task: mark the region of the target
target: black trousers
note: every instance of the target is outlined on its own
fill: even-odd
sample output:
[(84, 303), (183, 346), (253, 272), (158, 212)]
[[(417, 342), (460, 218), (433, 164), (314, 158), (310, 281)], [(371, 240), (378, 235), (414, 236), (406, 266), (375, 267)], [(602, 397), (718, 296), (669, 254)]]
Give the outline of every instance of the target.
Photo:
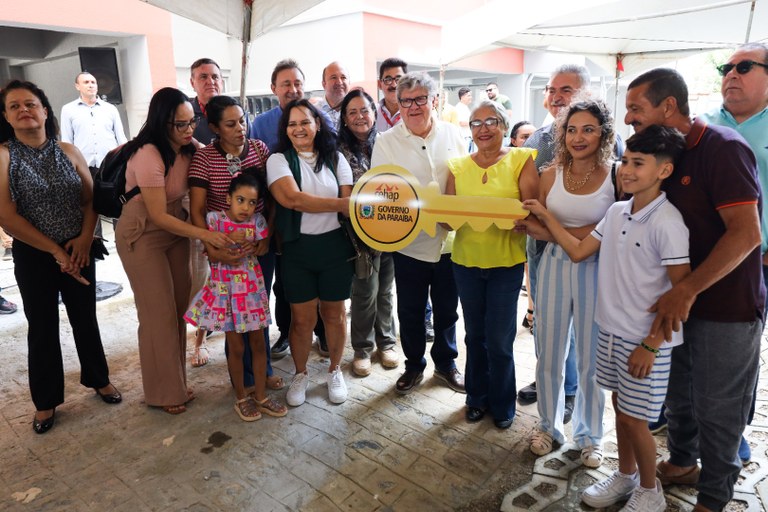
[(95, 271), (93, 257), (89, 266), (82, 268), (81, 273), (92, 284), (85, 286), (62, 271), (52, 256), (15, 239), (13, 243), (14, 269), (28, 323), (28, 372), (30, 389), (33, 402), (37, 410), (52, 409), (64, 402), (64, 374), (60, 341), (58, 297), (60, 293), (68, 315), (81, 368), (80, 384), (91, 388), (102, 388), (109, 384), (109, 373), (100, 335), (96, 314), (95, 289)]

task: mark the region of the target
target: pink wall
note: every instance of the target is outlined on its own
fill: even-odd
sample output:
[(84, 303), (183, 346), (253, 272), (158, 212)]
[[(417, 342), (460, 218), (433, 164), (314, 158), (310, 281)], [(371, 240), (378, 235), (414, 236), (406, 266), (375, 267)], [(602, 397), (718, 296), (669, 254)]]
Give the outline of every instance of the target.
[[(35, 0), (31, 2), (5, 2), (0, 13), (0, 21), (7, 25), (78, 33), (111, 34), (124, 36), (133, 35), (146, 35), (150, 71), (153, 91), (176, 82), (171, 23), (171, 15), (165, 11), (143, 2), (123, 0), (101, 0), (97, 2), (90, 0)], [(42, 24), (40, 19), (45, 19), (46, 23)]]
[[(417, 49), (421, 55), (431, 55), (438, 56), (441, 43), (441, 31), (439, 26), (393, 18), (366, 12), (363, 17), (364, 51), (364, 67), (367, 77), (371, 76), (371, 70), (375, 70), (377, 62), (396, 55), (409, 62), (408, 54)], [(460, 60), (447, 66), (447, 68), (459, 68), (479, 70), (504, 74), (518, 74), (523, 72), (523, 62), (524, 52), (518, 49), (500, 48)], [(376, 90), (376, 81), (368, 80), (360, 84), (369, 92)], [(413, 5), (412, 0), (398, 0), (398, 2)], [(471, 2), (466, 6), (469, 11), (478, 2)], [(419, 64), (430, 64), (430, 62), (413, 62)], [(455, 10), (451, 15), (456, 16)]]

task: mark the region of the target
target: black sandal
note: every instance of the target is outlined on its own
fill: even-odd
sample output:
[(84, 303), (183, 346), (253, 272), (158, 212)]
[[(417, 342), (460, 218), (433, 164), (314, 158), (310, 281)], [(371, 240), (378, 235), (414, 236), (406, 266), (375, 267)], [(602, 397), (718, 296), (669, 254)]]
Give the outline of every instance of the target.
[(535, 322), (534, 311), (531, 309), (527, 309), (527, 312), (522, 322), (522, 327), (529, 329), (533, 333), (534, 320)]

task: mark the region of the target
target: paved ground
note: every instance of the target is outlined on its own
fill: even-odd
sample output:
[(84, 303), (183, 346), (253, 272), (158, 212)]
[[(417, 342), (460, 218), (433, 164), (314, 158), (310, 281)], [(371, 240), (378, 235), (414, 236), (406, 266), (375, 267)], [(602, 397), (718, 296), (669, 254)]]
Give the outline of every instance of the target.
[[(0, 317), (0, 510), (27, 511), (287, 511), (395, 511), (590, 510), (579, 503), (578, 492), (616, 466), (611, 411), (605, 415), (607, 461), (599, 471), (585, 471), (569, 446), (538, 460), (528, 451), (526, 439), (537, 422), (535, 405), (520, 407), (512, 429), (499, 432), (489, 419), (470, 425), (463, 420), (464, 395), (456, 394), (431, 378), (431, 364), (419, 390), (406, 397), (397, 396), (392, 390), (400, 370), (385, 370), (375, 363), (373, 374), (365, 379), (354, 378), (345, 368), (351, 398), (342, 405), (330, 405), (322, 378), (328, 362), (314, 352), (309, 362), (312, 378), (307, 403), (280, 419), (266, 418), (254, 423), (244, 423), (235, 416), (220, 334), (210, 339), (212, 362), (188, 373), (198, 397), (184, 415), (172, 416), (144, 405), (135, 337), (136, 323), (132, 297), (116, 255), (98, 265), (101, 279), (126, 283), (126, 291), (97, 305), (113, 381), (123, 393), (124, 403), (110, 407), (78, 384), (79, 368), (68, 325), (63, 321), (62, 339), (67, 385), (66, 403), (57, 409), (55, 429), (40, 437), (30, 430), (33, 408), (28, 394), (26, 370), (26, 324), (22, 313)], [(737, 497), (728, 510), (765, 510), (762, 500), (768, 500), (768, 459), (768, 394), (761, 389), (755, 423), (747, 433), (755, 458), (742, 472)], [(519, 387), (531, 382), (534, 363), (531, 336), (521, 328), (515, 346)], [(669, 510), (691, 511), (694, 492), (688, 488), (669, 488), (667, 493)], [(9, 261), (0, 263), (0, 284), (6, 297), (20, 303)], [(293, 371), (290, 357), (274, 364), (287, 380)], [(660, 457), (664, 454), (664, 436), (657, 436)], [(353, 355), (348, 348), (344, 360), (349, 363)]]

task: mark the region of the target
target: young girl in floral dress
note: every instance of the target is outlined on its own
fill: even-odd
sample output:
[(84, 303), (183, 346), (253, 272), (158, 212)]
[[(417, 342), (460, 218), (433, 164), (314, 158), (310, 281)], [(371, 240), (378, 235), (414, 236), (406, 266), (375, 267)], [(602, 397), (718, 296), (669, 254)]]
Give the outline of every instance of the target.
[[(264, 414), (280, 417), (287, 414), (287, 407), (266, 395), (266, 352), (263, 329), (271, 323), (268, 297), (261, 268), (256, 257), (248, 252), (249, 245), (268, 236), (267, 221), (261, 213), (256, 214), (255, 210), (264, 186), (254, 175), (243, 173), (232, 179), (227, 195), (228, 211), (207, 213), (208, 229), (224, 233), (237, 243), (229, 250), (241, 252), (244, 257), (235, 265), (210, 261), (210, 276), (204, 286), (195, 296), (184, 318), (191, 324), (203, 329), (225, 333), (228, 346), (227, 362), (237, 398), (234, 408), (240, 418), (245, 421), (257, 421)], [(243, 353), (246, 336), (252, 352), (255, 381), (255, 390), (247, 395), (243, 383)]]

